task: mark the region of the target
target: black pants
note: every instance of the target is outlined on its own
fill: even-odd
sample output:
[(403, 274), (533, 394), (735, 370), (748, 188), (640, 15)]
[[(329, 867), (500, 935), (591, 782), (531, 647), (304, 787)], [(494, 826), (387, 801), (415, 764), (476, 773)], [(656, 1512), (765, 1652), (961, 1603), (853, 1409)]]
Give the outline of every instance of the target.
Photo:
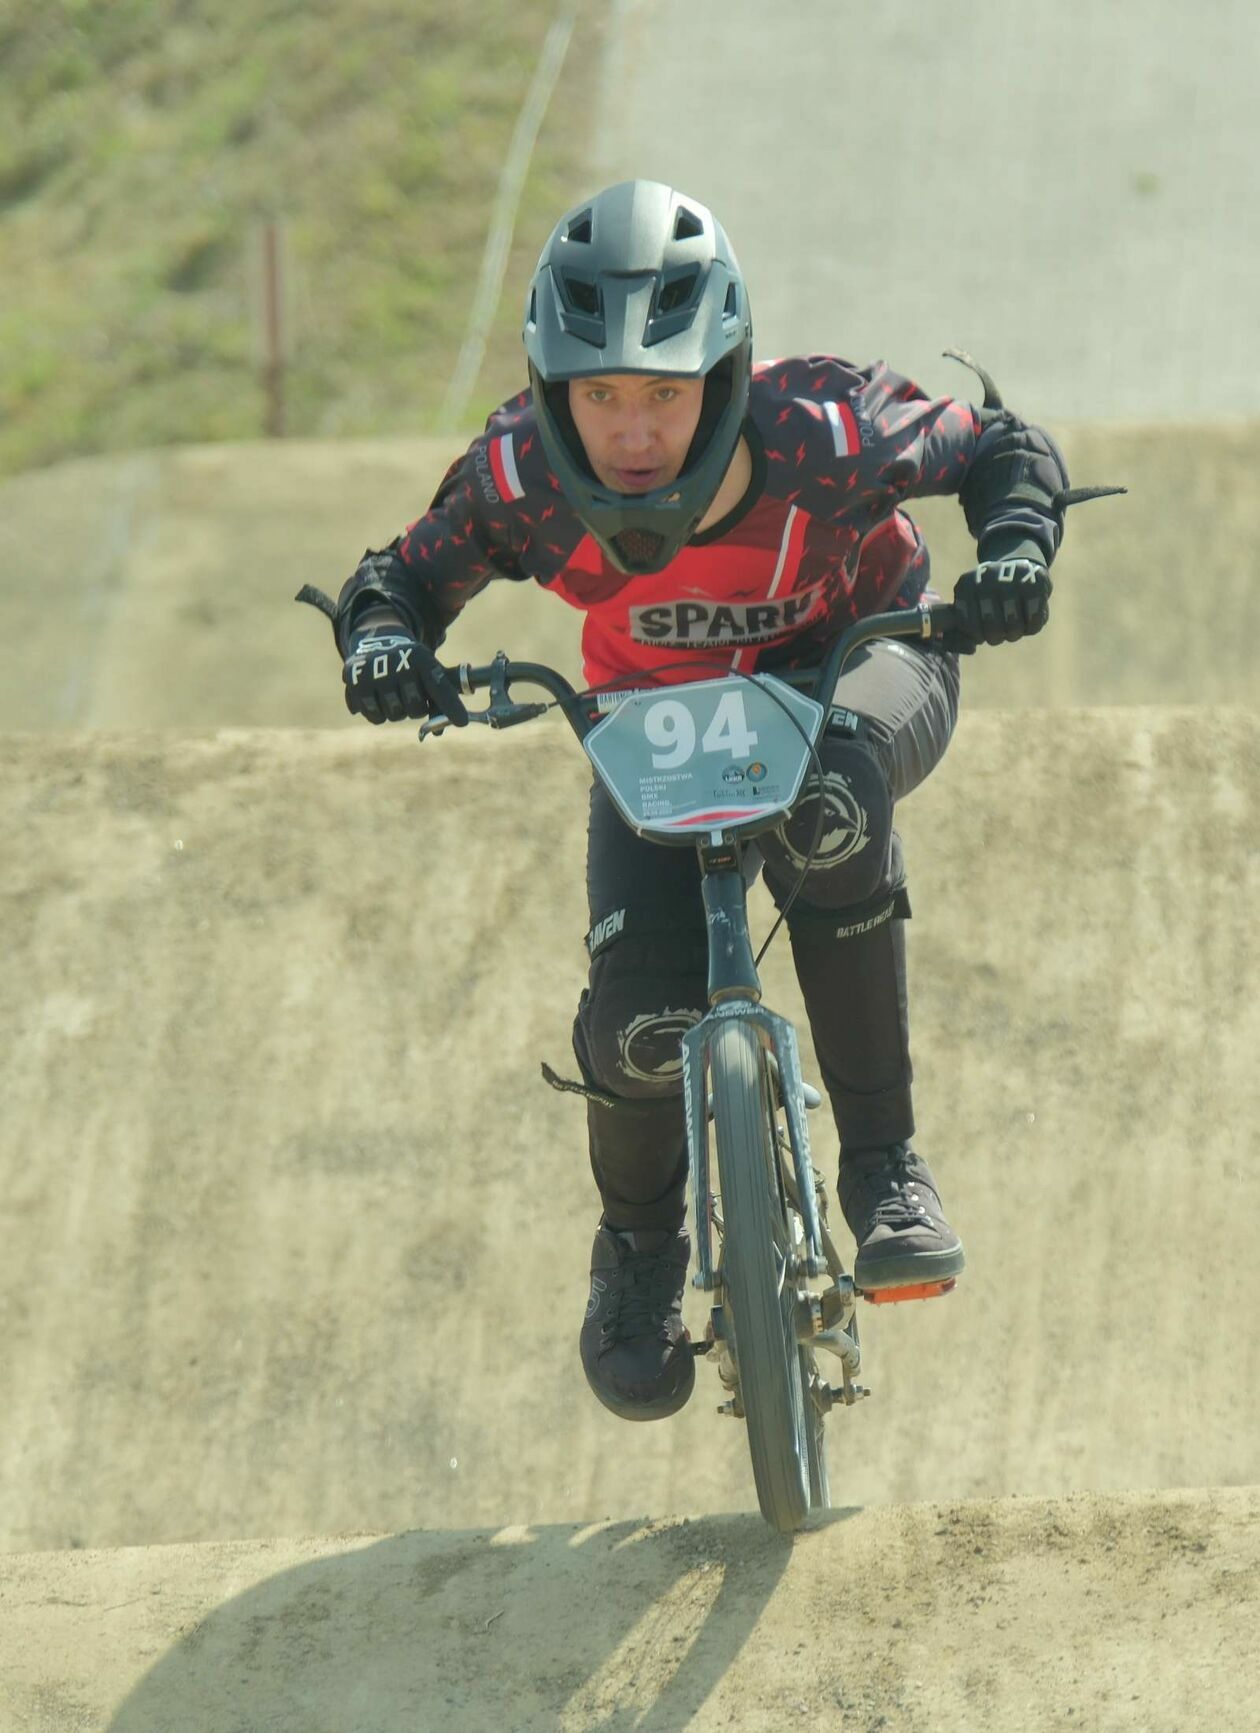
[[(832, 716), (818, 749), (824, 770), (824, 823), (816, 856), (786, 923), (813, 1038), (843, 1147), (855, 1149), (906, 1140), (913, 1131), (903, 922), (909, 913), (900, 840), (893, 826), (894, 804), (925, 778), (946, 750), (956, 720), (959, 685), (957, 658), (897, 641), (878, 639), (852, 661), (837, 685)], [(657, 845), (631, 832), (598, 782), (592, 787), (587, 862), (590, 976), (575, 1022), (574, 1049), (587, 1084), (610, 1100), (587, 1102), (591, 1160), (607, 1222), (622, 1228), (673, 1227), (685, 1213), (686, 1160), (679, 1037), (707, 1009), (707, 943), (695, 852)], [(768, 888), (781, 907), (798, 879), (819, 816), (816, 780), (786, 826), (757, 838)]]

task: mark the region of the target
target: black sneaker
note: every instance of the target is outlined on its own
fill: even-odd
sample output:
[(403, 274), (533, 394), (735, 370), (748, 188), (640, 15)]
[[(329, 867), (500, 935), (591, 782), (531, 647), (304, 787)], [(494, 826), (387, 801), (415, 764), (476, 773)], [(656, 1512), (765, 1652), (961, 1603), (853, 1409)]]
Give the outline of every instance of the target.
[(671, 1416), (685, 1405), (694, 1387), (694, 1363), (689, 1337), (681, 1318), (681, 1305), (690, 1257), (689, 1237), (684, 1230), (617, 1231), (600, 1225), (592, 1247), (590, 1296), (579, 1340), (586, 1381), (602, 1404), (624, 1420), (649, 1420)]
[(894, 1144), (886, 1148), (842, 1152), (838, 1188), (842, 1211), (859, 1247), (853, 1276), (858, 1289), (871, 1290), (941, 1282), (957, 1276), (965, 1266), (962, 1244), (945, 1219), (935, 1181), (926, 1163), (906, 1144)]

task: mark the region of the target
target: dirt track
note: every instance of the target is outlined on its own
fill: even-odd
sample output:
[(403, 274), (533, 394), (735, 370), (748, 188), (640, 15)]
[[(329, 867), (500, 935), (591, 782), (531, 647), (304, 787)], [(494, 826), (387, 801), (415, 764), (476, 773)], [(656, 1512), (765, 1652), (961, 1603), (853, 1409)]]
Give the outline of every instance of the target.
[[(578, 1107), (539, 1082), (540, 1059), (565, 1069), (585, 919), (578, 871), (585, 771), (572, 737), (553, 724), (417, 747), (409, 731), (10, 738), (1, 780), (8, 959), (0, 1018), (7, 1128), (2, 1198), (7, 1314), (0, 1538), (15, 1549), (712, 1512), (748, 1504), (743, 1438), (713, 1422), (708, 1391), (674, 1425), (626, 1429), (584, 1397), (573, 1353), (594, 1209)], [(1110, 712), (968, 716), (942, 770), (905, 806), (921, 1145), (936, 1162), (972, 1260), (967, 1283), (949, 1302), (871, 1318), (867, 1366), (878, 1397), (839, 1423), (855, 1448), (836, 1485), (846, 1503), (1260, 1482), (1260, 1357), (1254, 1263), (1222, 1254), (1260, 1202), (1245, 1129), (1258, 1121), (1255, 928), (1237, 915), (1257, 902), (1258, 719), (1242, 712)], [(798, 1011), (784, 948), (766, 974), (769, 1002)], [(832, 1168), (835, 1134), (818, 1126), (823, 1164)]]
[[(1114, 1733), (1199, 1733), (1225, 1725), (1246, 1729), (1260, 1686), (1253, 1620), (1260, 1561), (1260, 1499), (1254, 1491), (845, 1510), (791, 1546), (771, 1536), (754, 1516), (545, 1527), (16, 1558), (6, 1562), (5, 1633), (23, 1655), (5, 1687), (16, 1726), (124, 1733), (215, 1733), (272, 1728), (304, 1733), (590, 1733), (590, 1729), (762, 1733), (1040, 1733), (1053, 1728)], [(107, 1609), (89, 1622), (74, 1607)]]
[[(818, 1582), (769, 1552), (757, 1518), (692, 1524), (700, 1575), (680, 1570), (669, 1523), (617, 1554), (615, 1590), (598, 1571), (610, 1539), (573, 1546), (574, 1525), (658, 1513), (747, 1511), (752, 1493), (739, 1429), (714, 1419), (710, 1387), (669, 1426), (626, 1429), (585, 1397), (573, 1352), (594, 1209), (577, 1110), (538, 1082), (539, 1059), (564, 1067), (584, 922), (579, 873), (585, 768), (563, 726), (416, 746), (409, 729), (10, 734), (0, 768), (0, 881), (8, 964), (0, 990), (3, 1435), (0, 1439), (0, 1720), (32, 1733), (168, 1727), (174, 1701), (195, 1727), (406, 1728), (770, 1726), (777, 1692), (799, 1692), (801, 1727), (1196, 1729), (1196, 1705), (1250, 1700), (1245, 1640), (1257, 1607), (1254, 1491), (1260, 1477), (1255, 1265), (1232, 1252), (1257, 1218), (1256, 931), (1260, 721), (1241, 709), (968, 710), (943, 767), (902, 811), (916, 912), (910, 937), (921, 1127), (971, 1255), (967, 1279), (950, 1301), (866, 1319), (868, 1404), (833, 1425), (836, 1497), (867, 1511), (810, 1542)], [(542, 1524), (487, 1670), (479, 1530)], [(244, 1543), (243, 1536), (407, 1532), (309, 1574), (339, 1543)], [(986, 1551), (940, 1553), (936, 1516), (913, 1502), (976, 1499), (942, 1520)], [(765, 972), (769, 1002), (800, 1015), (782, 951)], [(821, 1598), (797, 1677), (790, 1631), (812, 1592)], [(322, 623), (295, 610), (298, 640), (328, 674)], [(1012, 1494), (1074, 1499), (1042, 1516), (990, 1500)], [(107, 1609), (110, 1661), (92, 1659)], [(206, 1552), (145, 1546), (230, 1541)], [(415, 1585), (447, 1584), (415, 1610)], [(855, 1628), (872, 1641), (834, 1659)], [(835, 1136), (815, 1127), (826, 1168)]]

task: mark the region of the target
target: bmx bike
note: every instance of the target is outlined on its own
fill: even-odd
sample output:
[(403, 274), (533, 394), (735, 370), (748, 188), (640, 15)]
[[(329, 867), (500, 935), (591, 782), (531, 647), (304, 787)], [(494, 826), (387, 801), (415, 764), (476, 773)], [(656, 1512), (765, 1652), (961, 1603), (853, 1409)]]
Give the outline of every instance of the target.
[[(708, 940), (708, 1012), (682, 1036), (682, 1068), (696, 1248), (694, 1286), (710, 1297), (706, 1335), (692, 1349), (714, 1363), (726, 1395), (718, 1412), (744, 1421), (760, 1511), (773, 1529), (790, 1533), (829, 1502), (824, 1423), (832, 1408), (852, 1406), (870, 1393), (854, 1381), (862, 1365), (856, 1303), (948, 1292), (954, 1281), (860, 1294), (827, 1229), (827, 1194), (811, 1160), (806, 1115), (822, 1098), (802, 1077), (796, 1033), (790, 1021), (764, 1006), (752, 946), (747, 917), (748, 849), (758, 834), (782, 824), (798, 801), (812, 766), (822, 776), (816, 748), (843, 664), (863, 644), (877, 637), (937, 639), (959, 620), (954, 606), (925, 604), (860, 620), (836, 639), (822, 668), (778, 674), (726, 674), (685, 684), (579, 692), (553, 668), (497, 655), (491, 664), (450, 671), (465, 696), (489, 689), (490, 705), (468, 719), (497, 728), (512, 727), (559, 707), (629, 826), (654, 842), (697, 849)], [(550, 692), (553, 702), (516, 702), (512, 686), (531, 685)], [(420, 740), (451, 725), (436, 715), (421, 725)], [(839, 1367), (839, 1383), (831, 1384), (819, 1369), (822, 1356)], [(814, 849), (823, 826), (821, 801)]]

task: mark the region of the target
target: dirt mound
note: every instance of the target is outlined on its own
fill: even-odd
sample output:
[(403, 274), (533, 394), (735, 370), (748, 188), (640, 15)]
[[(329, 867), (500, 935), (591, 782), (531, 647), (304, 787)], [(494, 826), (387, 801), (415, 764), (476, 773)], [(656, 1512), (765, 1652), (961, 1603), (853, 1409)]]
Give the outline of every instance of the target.
[(14, 1657), (0, 1689), (0, 1709), (30, 1733), (107, 1728), (112, 1733), (218, 1733), (236, 1727), (290, 1733), (466, 1733), (589, 1733), (593, 1729), (832, 1733), (1010, 1733), (1010, 1729), (1106, 1729), (1108, 1733), (1175, 1733), (1244, 1723), (1260, 1688), (1254, 1631), (1260, 1592), (1260, 1492), (1250, 1490), (946, 1504), (841, 1512), (791, 1543), (772, 1536), (755, 1516), (410, 1534), (382, 1538), (246, 1543), (14, 1557), (1, 1561), (6, 1635)]
[[(669, 1425), (626, 1428), (586, 1396), (575, 1354), (596, 1201), (586, 1167), (581, 1105), (541, 1084), (540, 1059), (567, 1070), (570, 1018), (584, 971), (581, 865), (586, 773), (573, 739), (556, 719), (514, 736), (463, 735), (418, 748), (410, 730), (8, 738), (0, 764), (0, 874), (7, 953), (0, 1003), (2, 1289), (6, 1350), (0, 1369), (0, 1547), (8, 1550), (603, 1519), (752, 1505), (742, 1433), (713, 1415), (714, 1381)], [(1260, 1201), (1243, 1129), (1260, 1121), (1255, 907), (1260, 720), (1240, 711), (971, 714), (940, 771), (905, 806), (919, 1131), (969, 1251), (969, 1275), (948, 1301), (868, 1315), (866, 1376), (875, 1397), (834, 1423), (835, 1494), (847, 1504), (1255, 1482), (1260, 1415), (1260, 1338), (1240, 1326), (1260, 1303), (1255, 1261), (1232, 1252)], [(785, 945), (765, 973), (768, 1002), (799, 1016)], [(819, 1162), (833, 1170), (835, 1137), (816, 1115)]]

